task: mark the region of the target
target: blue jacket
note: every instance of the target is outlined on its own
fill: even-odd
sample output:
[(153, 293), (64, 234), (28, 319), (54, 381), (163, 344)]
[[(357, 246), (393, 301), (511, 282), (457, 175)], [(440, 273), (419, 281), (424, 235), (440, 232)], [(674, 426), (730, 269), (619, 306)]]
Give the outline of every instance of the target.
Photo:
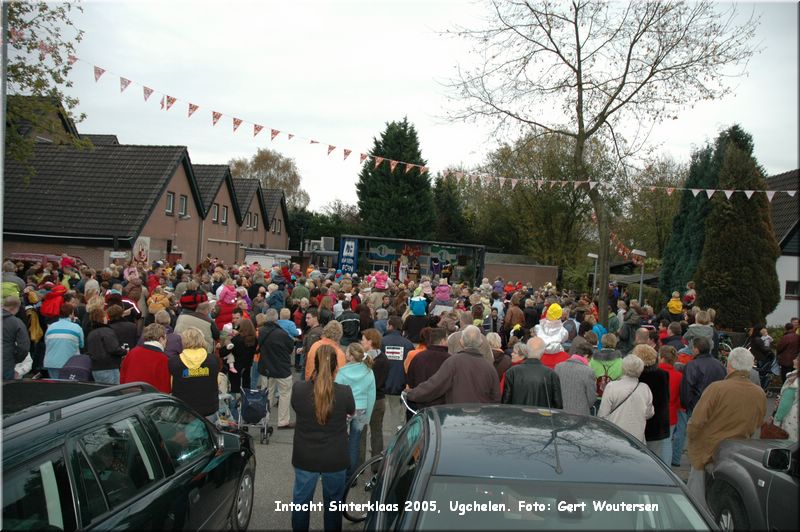
[(371, 417), (376, 398), (376, 385), (374, 375), (372, 371), (366, 364), (359, 362), (352, 362), (345, 365), (338, 370), (335, 380), (336, 383), (349, 386), (355, 400), (355, 409), (366, 409), (366, 418), (368, 421)]
[(682, 406), (690, 412), (694, 409), (707, 386), (716, 381), (723, 380), (726, 376), (726, 370), (719, 360), (711, 356), (707, 351), (699, 354), (685, 366), (684, 373), (680, 388), (680, 397)]
[(410, 351), (414, 349), (414, 344), (409, 340), (401, 335), (400, 331), (390, 330), (382, 337), (382, 351), (388, 359), (389, 363), (389, 370), (384, 389), (385, 393), (389, 395), (399, 395), (404, 389), (406, 385), (406, 377), (404, 367), (404, 362)]

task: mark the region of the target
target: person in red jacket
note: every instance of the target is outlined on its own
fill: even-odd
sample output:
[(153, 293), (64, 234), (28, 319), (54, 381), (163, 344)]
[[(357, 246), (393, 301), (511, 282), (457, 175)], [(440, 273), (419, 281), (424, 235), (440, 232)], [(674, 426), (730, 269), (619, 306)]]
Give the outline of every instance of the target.
[[(684, 410), (680, 401), (680, 387), (683, 373), (675, 368), (675, 364), (678, 359), (677, 351), (672, 345), (664, 345), (659, 350), (659, 368), (667, 372), (669, 377), (669, 413), (670, 439), (674, 435), (678, 421), (678, 413)], [(673, 465), (675, 465), (675, 453), (673, 453)]]
[(131, 349), (123, 359), (120, 370), (120, 384), (135, 382), (146, 382), (162, 392), (167, 394), (171, 393), (171, 378), (168, 366), (168, 357), (164, 351), (167, 341), (165, 328), (161, 324), (154, 323), (145, 327), (143, 332), (144, 344)]

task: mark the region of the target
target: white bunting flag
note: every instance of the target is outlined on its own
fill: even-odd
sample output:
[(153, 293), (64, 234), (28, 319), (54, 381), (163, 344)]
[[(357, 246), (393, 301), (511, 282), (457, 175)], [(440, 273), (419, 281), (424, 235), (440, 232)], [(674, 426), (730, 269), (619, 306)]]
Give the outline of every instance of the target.
[(725, 190), (724, 193), (727, 199), (730, 200), (731, 197), (734, 192), (734, 190)]
[(768, 190), (770, 191), (765, 191), (768, 201), (770, 201), (770, 203), (775, 195), (776, 191), (772, 190)]
[(597, 182), (591, 182), (590, 180), (589, 185), (589, 189), (592, 190), (597, 186)]
[(794, 197), (797, 191), (795, 190), (789, 190), (785, 191), (790, 197)]
[(574, 181), (573, 184), (574, 190), (576, 190), (581, 186), (582, 182), (578, 181)]
[(94, 76), (96, 83), (100, 78), (105, 72), (105, 69), (102, 68), (97, 66), (94, 66)]
[(706, 189), (706, 193), (709, 199), (711, 199), (715, 192), (717, 192), (717, 190), (715, 189)]
[(253, 129), (253, 136), (255, 137), (263, 130), (263, 126), (262, 125), (254, 124)]
[(132, 81), (123, 77), (120, 77), (120, 92), (124, 92), (131, 82)]
[(694, 197), (697, 197), (698, 195), (701, 191), (700, 189), (690, 189)]
[(750, 199), (754, 192), (753, 190), (745, 190), (742, 192), (744, 192), (748, 200), (749, 199)]
[(511, 181), (511, 188), (513, 189), (516, 187), (518, 183), (518, 179), (512, 178)]

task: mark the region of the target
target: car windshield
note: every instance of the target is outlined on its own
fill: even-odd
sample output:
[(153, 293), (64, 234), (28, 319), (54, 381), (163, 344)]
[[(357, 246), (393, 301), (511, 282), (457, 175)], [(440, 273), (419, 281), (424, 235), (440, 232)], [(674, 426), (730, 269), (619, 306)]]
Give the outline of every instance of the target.
[[(439, 476), (431, 478), (425, 499), (428, 503), (428, 508), (421, 508), (417, 529), (584, 529), (649, 530), (679, 529), (688, 530), (708, 530), (708, 526), (689, 499), (678, 488), (600, 484), (553, 483), (504, 479), (475, 479)], [(435, 501), (435, 511), (430, 504)]]

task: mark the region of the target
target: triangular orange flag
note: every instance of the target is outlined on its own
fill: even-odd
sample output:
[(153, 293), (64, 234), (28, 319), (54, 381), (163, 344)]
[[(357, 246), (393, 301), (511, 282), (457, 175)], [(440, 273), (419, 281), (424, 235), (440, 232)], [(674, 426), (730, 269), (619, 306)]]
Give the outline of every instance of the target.
[(390, 171), (393, 173), (398, 163), (398, 161), (394, 160), (390, 160)]
[(377, 169), (381, 164), (384, 160), (384, 158), (382, 157), (374, 157), (374, 168)]
[(233, 126), (233, 131), (235, 132), (241, 124), (242, 123), (242, 119), (237, 118), (233, 118), (233, 122), (232, 120)]
[(255, 137), (256, 136), (262, 131), (263, 127), (262, 125), (254, 124), (253, 136)]
[(188, 117), (190, 117), (192, 116), (194, 112), (196, 112), (199, 107), (199, 106), (195, 104), (189, 103), (188, 112)]
[(222, 115), (222, 113), (214, 111), (212, 111), (212, 125), (216, 125)]
[(102, 68), (97, 66), (94, 66), (94, 76), (96, 83), (100, 78), (105, 72), (105, 69)]
[(352, 150), (348, 149), (343, 149), (343, 160), (346, 160), (348, 156), (352, 153)]
[(132, 81), (123, 77), (120, 77), (120, 92), (124, 92), (126, 88), (130, 85), (131, 82)]
[(333, 151), (337, 148), (335, 147), (337, 146), (329, 145), (328, 146), (327, 154), (330, 155), (332, 151)]
[(273, 140), (279, 135), (280, 131), (275, 129), (271, 129), (271, 141)]

